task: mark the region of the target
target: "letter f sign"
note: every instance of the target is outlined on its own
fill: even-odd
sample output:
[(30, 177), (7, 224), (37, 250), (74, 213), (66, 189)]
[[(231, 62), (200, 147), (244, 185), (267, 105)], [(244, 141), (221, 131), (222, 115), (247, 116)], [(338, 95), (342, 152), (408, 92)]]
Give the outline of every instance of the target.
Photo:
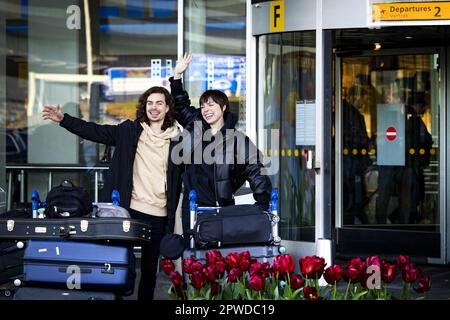
[(284, 1), (271, 1), (270, 4), (270, 32), (284, 31)]

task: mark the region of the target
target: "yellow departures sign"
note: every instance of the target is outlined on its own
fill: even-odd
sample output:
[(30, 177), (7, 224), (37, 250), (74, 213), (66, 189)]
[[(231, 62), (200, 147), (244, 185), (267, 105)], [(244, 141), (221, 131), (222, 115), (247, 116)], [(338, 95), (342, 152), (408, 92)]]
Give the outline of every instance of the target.
[(413, 2), (391, 3), (372, 3), (372, 22), (381, 21), (400, 21), (423, 20), (450, 20), (450, 2), (432, 1), (434, 2)]

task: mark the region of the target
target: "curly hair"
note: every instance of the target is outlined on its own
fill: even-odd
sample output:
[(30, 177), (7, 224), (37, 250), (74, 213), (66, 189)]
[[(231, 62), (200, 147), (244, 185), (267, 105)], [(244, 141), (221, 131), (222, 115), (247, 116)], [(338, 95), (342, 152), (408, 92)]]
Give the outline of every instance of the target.
[(150, 119), (148, 118), (146, 110), (147, 100), (150, 95), (156, 93), (163, 94), (165, 98), (165, 101), (169, 109), (165, 116), (164, 121), (161, 128), (163, 131), (170, 127), (174, 125), (175, 121), (175, 112), (174, 107), (175, 103), (173, 99), (168, 90), (163, 87), (156, 86), (150, 88), (143, 93), (139, 98), (138, 103), (136, 107), (136, 120), (140, 122), (144, 122), (150, 125)]

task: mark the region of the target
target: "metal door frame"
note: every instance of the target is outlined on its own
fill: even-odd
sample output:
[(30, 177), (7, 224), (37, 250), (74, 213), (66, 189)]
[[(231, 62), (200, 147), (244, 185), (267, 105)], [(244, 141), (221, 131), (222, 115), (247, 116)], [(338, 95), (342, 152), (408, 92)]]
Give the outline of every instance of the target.
[[(439, 56), (439, 109), (439, 204), (440, 226), (440, 258), (427, 258), (428, 262), (442, 264), (449, 262), (450, 254), (450, 239), (447, 234), (450, 234), (450, 225), (448, 222), (447, 215), (450, 211), (450, 202), (447, 201), (447, 181), (450, 181), (447, 170), (447, 166), (450, 166), (450, 156), (447, 160), (445, 149), (449, 140), (446, 123), (450, 123), (450, 112), (447, 114), (445, 106), (450, 104), (450, 97), (446, 94), (450, 88), (450, 84), (447, 84), (446, 79), (450, 79), (450, 71), (446, 67), (450, 64), (444, 47), (425, 47), (427, 48), (401, 49), (385, 49), (380, 52), (368, 51), (363, 51), (359, 54), (352, 55), (352, 57), (392, 55), (431, 54), (438, 54)], [(335, 128), (335, 199), (336, 204), (335, 211), (335, 229), (343, 228), (342, 210), (343, 204), (342, 192), (343, 166), (342, 143), (342, 107), (341, 92), (342, 70), (342, 58), (337, 54), (335, 54), (336, 63), (335, 64), (335, 86), (336, 90), (335, 95), (335, 101), (336, 105), (335, 116), (336, 123)]]

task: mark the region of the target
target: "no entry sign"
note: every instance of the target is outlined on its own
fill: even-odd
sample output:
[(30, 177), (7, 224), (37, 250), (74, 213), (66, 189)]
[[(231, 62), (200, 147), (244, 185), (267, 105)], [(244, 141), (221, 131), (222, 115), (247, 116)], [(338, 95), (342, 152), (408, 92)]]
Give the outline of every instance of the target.
[(391, 141), (395, 140), (397, 135), (397, 131), (395, 127), (388, 127), (386, 130), (386, 138), (390, 141)]

